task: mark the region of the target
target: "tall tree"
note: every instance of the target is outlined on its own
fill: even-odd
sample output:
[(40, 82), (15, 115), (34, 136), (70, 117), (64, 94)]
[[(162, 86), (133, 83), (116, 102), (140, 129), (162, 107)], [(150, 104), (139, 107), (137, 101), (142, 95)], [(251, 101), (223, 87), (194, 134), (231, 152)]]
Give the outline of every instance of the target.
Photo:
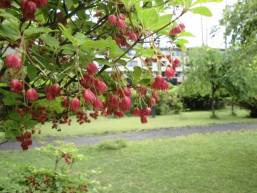
[(257, 2), (254, 0), (241, 0), (233, 5), (226, 8), (224, 12), (224, 17), (221, 22), (226, 28), (225, 35), (230, 42), (231, 49), (227, 55), (227, 62), (230, 63), (230, 67), (231, 71), (228, 72), (227, 77), (230, 84), (228, 90), (230, 90), (230, 93), (237, 98), (241, 98), (244, 102), (249, 107), (251, 111), (251, 115), (257, 116), (256, 103), (257, 89), (254, 83), (257, 79), (257, 53), (256, 55), (257, 47), (257, 30), (256, 26), (257, 22), (257, 14), (256, 16)]
[(224, 16), (220, 23), (227, 27), (226, 28), (225, 35), (230, 36), (231, 42), (234, 45), (241, 45), (253, 43), (253, 39), (255, 44), (256, 42), (256, 36), (257, 30), (256, 26), (257, 20), (256, 12), (257, 6), (257, 2), (254, 0), (241, 0), (239, 1), (233, 5), (227, 7), (224, 12)]
[(185, 82), (183, 83), (182, 88), (185, 92), (191, 95), (197, 94), (198, 95), (205, 96), (207, 95), (211, 97), (212, 118), (216, 118), (215, 107), (216, 99), (221, 89), (223, 84), (222, 67), (222, 54), (220, 50), (207, 47), (201, 47), (197, 48), (194, 48), (188, 51), (189, 58), (189, 62), (187, 74), (186, 73), (187, 78)]
[(234, 109), (234, 105), (242, 101), (248, 100), (250, 98), (255, 97), (257, 90), (257, 85), (252, 83), (257, 81), (257, 72), (255, 66), (252, 65), (242, 60), (242, 54), (240, 49), (230, 48), (225, 52), (222, 64), (224, 69), (223, 73), (224, 79), (223, 84), (224, 82), (224, 87), (228, 92), (231, 98), (232, 115), (235, 115)]

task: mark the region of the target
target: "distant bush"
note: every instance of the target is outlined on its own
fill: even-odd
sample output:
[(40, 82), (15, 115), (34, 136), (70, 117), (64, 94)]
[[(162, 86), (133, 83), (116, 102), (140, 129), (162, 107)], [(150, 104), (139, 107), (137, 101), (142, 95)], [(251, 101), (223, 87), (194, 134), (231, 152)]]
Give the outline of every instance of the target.
[(156, 105), (156, 114), (159, 115), (165, 115), (169, 113), (170, 111), (169, 105), (164, 103), (160, 103), (157, 107)]
[[(178, 87), (173, 87), (173, 88), (166, 92), (159, 92), (158, 95), (158, 100), (156, 104), (152, 109), (153, 114), (160, 115), (164, 115), (172, 113), (176, 113), (176, 114), (180, 113), (183, 109), (183, 105), (177, 93), (176, 88)], [(147, 105), (141, 102), (142, 103), (140, 103), (137, 96), (135, 92), (133, 92), (132, 95), (132, 99), (135, 105), (135, 106), (132, 107), (132, 109), (137, 106), (145, 106)], [(149, 95), (146, 95), (146, 101), (149, 103), (152, 96), (152, 95), (147, 94)], [(132, 113), (131, 111), (130, 116)]]
[[(185, 108), (192, 110), (211, 110), (212, 106), (212, 101), (210, 97), (208, 96), (184, 96), (186, 97), (182, 97), (182, 101), (184, 105)], [(215, 103), (215, 109), (221, 109), (225, 107), (225, 100), (221, 98), (216, 98)]]
[(250, 117), (255, 118), (257, 118), (257, 98), (249, 98), (251, 99), (246, 99), (240, 102), (240, 106), (244, 107), (245, 108), (250, 110)]
[(126, 141), (122, 140), (117, 140), (113, 141), (106, 141), (98, 145), (98, 149), (103, 150), (118, 150), (124, 148), (128, 147), (127, 146), (127, 145)]
[(158, 104), (156, 106), (156, 111), (157, 115), (165, 115), (170, 113), (174, 113), (176, 114), (180, 113), (183, 109), (183, 103), (182, 103), (180, 98), (177, 94), (175, 89), (173, 88), (175, 90), (171, 90), (167, 93), (160, 93), (160, 96)]

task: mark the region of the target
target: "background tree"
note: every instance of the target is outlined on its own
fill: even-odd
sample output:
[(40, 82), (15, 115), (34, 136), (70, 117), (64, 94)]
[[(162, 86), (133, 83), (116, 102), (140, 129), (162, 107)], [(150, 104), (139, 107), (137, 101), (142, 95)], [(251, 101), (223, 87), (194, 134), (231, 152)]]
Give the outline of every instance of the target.
[(182, 85), (182, 89), (184, 93), (191, 95), (210, 96), (212, 113), (212, 118), (216, 118), (215, 109), (215, 105), (216, 99), (219, 95), (219, 93), (223, 87), (223, 82), (222, 54), (219, 50), (206, 47), (201, 47), (199, 48), (195, 48), (188, 51), (189, 61), (188, 70), (186, 74), (187, 79)]
[(226, 28), (225, 35), (229, 37), (231, 44), (236, 45), (256, 44), (256, 34), (257, 30), (255, 26), (257, 21), (257, 17), (255, 13), (255, 11), (257, 7), (257, 2), (253, 0), (242, 0), (232, 5), (227, 7), (224, 12), (224, 16), (220, 23), (227, 27)]
[(257, 79), (256, 73), (256, 69), (251, 65), (243, 60), (241, 60), (242, 56), (242, 54), (239, 49), (235, 49), (231, 48), (225, 52), (223, 62), (223, 68), (225, 69), (224, 74), (224, 87), (228, 92), (228, 93), (231, 98), (231, 109), (232, 115), (235, 115), (234, 108), (234, 104), (238, 104), (242, 101), (245, 101), (255, 96), (256, 94), (257, 89), (256, 84), (253, 84), (254, 81), (255, 83)]
[(227, 7), (224, 13), (224, 17), (221, 22), (226, 28), (225, 36), (227, 37), (226, 39), (230, 40), (231, 49), (228, 53), (226, 60), (228, 66), (230, 62), (229, 70), (226, 77), (228, 85), (227, 89), (229, 90), (230, 94), (237, 98), (241, 100), (244, 105), (251, 110), (251, 116), (257, 117), (257, 108), (256, 104), (257, 89), (254, 83), (252, 82), (256, 82), (257, 76), (257, 72), (256, 70), (257, 66), (256, 49), (257, 41), (256, 37), (257, 31), (256, 25), (257, 21), (257, 17), (255, 13), (257, 6), (257, 2), (253, 0), (243, 0), (238, 2), (231, 6)]

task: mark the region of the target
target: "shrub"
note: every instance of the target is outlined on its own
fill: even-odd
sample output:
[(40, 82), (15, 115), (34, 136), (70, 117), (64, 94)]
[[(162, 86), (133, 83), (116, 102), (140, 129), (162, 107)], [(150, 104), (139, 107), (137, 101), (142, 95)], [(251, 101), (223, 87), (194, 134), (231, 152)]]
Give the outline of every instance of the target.
[[(182, 97), (182, 99), (184, 106), (186, 109), (195, 110), (211, 110), (212, 106), (212, 101), (210, 97), (209, 96), (205, 96), (195, 95), (193, 96), (188, 96)], [(217, 98), (215, 101), (215, 109), (221, 109), (225, 107), (225, 100), (221, 98)]]
[(240, 102), (240, 105), (245, 108), (250, 110), (250, 117), (255, 118), (257, 118), (257, 98), (248, 98), (250, 99), (246, 99)]
[(122, 140), (117, 140), (113, 141), (106, 141), (98, 145), (98, 149), (103, 150), (118, 150), (124, 148), (128, 147), (127, 146), (127, 145), (126, 141)]
[(170, 108), (168, 104), (164, 103), (162, 103), (156, 106), (156, 114), (159, 115), (164, 115), (169, 113), (170, 112)]
[(54, 161), (53, 167), (37, 167), (30, 164), (24, 167), (16, 167), (14, 172), (10, 173), (10, 177), (5, 178), (4, 180), (0, 180), (0, 191), (3, 192), (34, 193), (38, 192), (61, 193), (81, 193), (85, 192), (90, 193), (95, 193), (108, 192), (108, 187), (101, 187), (98, 182), (88, 179), (86, 175), (73, 170), (73, 166), (76, 162), (84, 159), (83, 155), (79, 154), (78, 150), (75, 145), (69, 144), (62, 144), (58, 146), (50, 145), (39, 149), (40, 152), (45, 154), (49, 157)]
[(183, 103), (182, 103), (180, 98), (176, 92), (175, 89), (173, 90), (171, 90), (167, 93), (160, 93), (159, 97), (159, 101), (157, 105), (156, 106), (156, 111), (157, 115), (163, 115), (168, 114), (172, 112), (176, 114), (180, 113), (182, 111), (183, 107)]

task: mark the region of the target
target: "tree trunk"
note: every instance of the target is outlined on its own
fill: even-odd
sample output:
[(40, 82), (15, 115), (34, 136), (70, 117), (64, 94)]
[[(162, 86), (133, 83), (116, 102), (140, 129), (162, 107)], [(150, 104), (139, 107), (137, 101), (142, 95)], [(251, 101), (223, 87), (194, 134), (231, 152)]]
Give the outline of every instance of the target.
[(215, 98), (212, 98), (212, 103), (211, 107), (212, 109), (212, 113), (211, 118), (216, 118), (217, 116), (216, 117), (215, 105), (216, 103)]
[(215, 74), (214, 72), (215, 68), (214, 70), (215, 66), (214, 65), (216, 64), (212, 63), (211, 68), (211, 72), (212, 74), (211, 79), (210, 83), (211, 81), (211, 105), (212, 113), (211, 117), (212, 119), (216, 119), (217, 118), (215, 108), (216, 103), (215, 96), (217, 89), (217, 85), (215, 83)]
[(235, 110), (235, 106), (234, 99), (232, 99), (231, 103), (232, 101), (231, 106), (231, 114), (232, 116), (236, 116)]
[(217, 119), (215, 108), (216, 103), (215, 96), (216, 89), (213, 83), (212, 87), (211, 96), (211, 105), (212, 113), (211, 118), (215, 119), (216, 117)]

